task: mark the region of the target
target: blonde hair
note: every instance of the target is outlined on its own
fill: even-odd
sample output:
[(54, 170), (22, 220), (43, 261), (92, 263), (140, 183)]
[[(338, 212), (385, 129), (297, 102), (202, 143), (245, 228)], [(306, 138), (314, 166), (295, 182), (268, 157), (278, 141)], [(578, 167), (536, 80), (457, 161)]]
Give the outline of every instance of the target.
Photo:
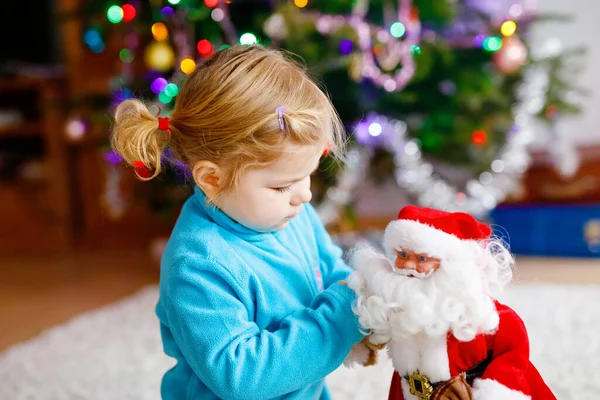
[[(140, 100), (127, 100), (121, 103), (116, 110), (112, 139), (113, 148), (130, 164), (137, 160), (154, 170), (150, 180), (160, 174), (162, 153), (168, 146), (176, 159), (191, 167), (200, 159), (213, 162), (226, 171), (227, 177), (219, 188), (221, 193), (233, 187), (248, 168), (257, 168), (269, 165), (281, 156), (284, 142), (289, 141), (302, 145), (329, 145), (330, 152), (339, 160), (343, 160), (343, 125), (328, 97), (308, 76), (304, 68), (281, 52), (256, 45), (234, 47), (220, 51), (197, 68), (188, 78), (176, 99), (176, 103), (169, 119), (170, 134), (158, 130), (158, 120)], [(284, 132), (280, 130), (280, 123), (276, 109), (284, 106), (283, 118)]]

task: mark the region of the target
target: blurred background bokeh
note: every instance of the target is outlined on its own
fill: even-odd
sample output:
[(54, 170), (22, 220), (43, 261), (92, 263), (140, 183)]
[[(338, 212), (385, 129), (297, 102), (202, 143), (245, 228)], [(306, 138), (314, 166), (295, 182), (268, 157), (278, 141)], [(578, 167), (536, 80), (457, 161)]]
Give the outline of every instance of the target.
[(517, 282), (600, 283), (600, 77), (600, 48), (598, 44), (600, 5), (596, 0), (149, 0), (37, 0), (33, 2), (3, 1), (0, 28), (0, 307), (0, 350), (28, 339), (47, 328), (157, 282), (159, 257), (181, 206), (191, 191), (186, 167), (165, 158), (166, 171), (152, 182), (142, 182), (108, 145), (113, 112), (117, 103), (135, 95), (155, 104), (156, 112), (167, 117), (188, 74), (201, 62), (226, 46), (256, 43), (292, 51), (330, 95), (350, 134), (348, 165), (339, 167), (326, 158), (313, 182), (314, 202), (335, 239), (347, 249), (362, 237), (377, 242), (384, 227), (408, 203), (471, 213), (492, 225), (518, 256)]

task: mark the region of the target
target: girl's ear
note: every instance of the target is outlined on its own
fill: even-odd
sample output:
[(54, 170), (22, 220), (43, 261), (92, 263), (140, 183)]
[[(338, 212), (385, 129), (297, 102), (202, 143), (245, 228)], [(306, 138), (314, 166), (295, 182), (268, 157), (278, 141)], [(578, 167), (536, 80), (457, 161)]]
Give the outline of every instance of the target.
[(219, 186), (222, 179), (222, 171), (220, 167), (214, 163), (206, 160), (202, 160), (195, 163), (192, 169), (192, 174), (195, 181), (198, 186), (205, 194), (209, 200), (216, 197), (220, 190)]

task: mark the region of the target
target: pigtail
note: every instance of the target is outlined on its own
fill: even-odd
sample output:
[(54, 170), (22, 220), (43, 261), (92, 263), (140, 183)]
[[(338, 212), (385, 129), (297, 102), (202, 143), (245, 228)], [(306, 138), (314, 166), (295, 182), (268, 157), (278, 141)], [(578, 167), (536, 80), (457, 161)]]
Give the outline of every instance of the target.
[(170, 130), (159, 129), (159, 119), (152, 114), (144, 103), (138, 100), (124, 100), (117, 108), (115, 115), (115, 122), (112, 132), (111, 143), (114, 150), (123, 157), (126, 162), (136, 168), (136, 173), (141, 180), (149, 180), (158, 176), (161, 171), (162, 154), (167, 145), (170, 134)]

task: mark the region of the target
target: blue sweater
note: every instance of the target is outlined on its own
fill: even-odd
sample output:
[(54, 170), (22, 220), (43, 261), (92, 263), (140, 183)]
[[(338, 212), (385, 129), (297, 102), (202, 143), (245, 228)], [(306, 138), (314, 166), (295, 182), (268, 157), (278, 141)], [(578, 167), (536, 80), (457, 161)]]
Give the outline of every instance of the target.
[(341, 365), (353, 345), (362, 339), (357, 320), (351, 309), (355, 294), (346, 286), (336, 283), (348, 276), (350, 269), (342, 260), (342, 251), (333, 244), (312, 206), (305, 204), (302, 212), (280, 232), (260, 233), (238, 224), (214, 206), (207, 206), (205, 196), (197, 187), (195, 193), (185, 204), (170, 238), (161, 263), (160, 296), (157, 309), (165, 353), (178, 362), (163, 378), (161, 393), (164, 400), (258, 399), (331, 399), (323, 378)]

